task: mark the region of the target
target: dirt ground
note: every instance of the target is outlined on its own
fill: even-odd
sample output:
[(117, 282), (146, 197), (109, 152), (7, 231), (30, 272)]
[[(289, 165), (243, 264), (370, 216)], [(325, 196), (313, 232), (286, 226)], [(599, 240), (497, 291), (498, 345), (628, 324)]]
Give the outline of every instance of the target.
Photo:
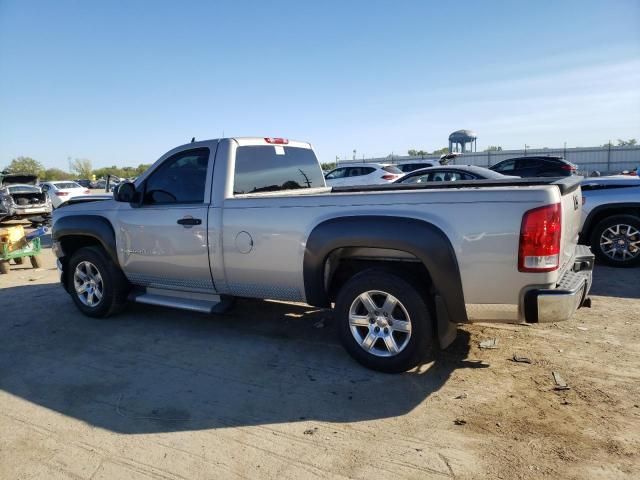
[[(18, 268), (0, 278), (0, 479), (70, 479), (375, 478), (550, 478), (638, 478), (640, 466), (640, 271), (596, 267), (592, 309), (581, 309), (571, 321), (544, 326), (478, 325), (460, 327), (456, 342), (432, 363), (398, 376), (371, 372), (355, 364), (339, 345), (330, 312), (297, 304), (243, 300), (228, 314), (215, 317), (134, 304), (120, 317), (96, 321), (80, 315), (58, 283), (52, 254), (44, 252), (44, 269)], [(554, 370), (568, 383), (570, 390), (554, 391)], [(479, 341), (497, 338), (497, 349), (480, 350)], [(531, 364), (512, 361), (513, 354), (529, 357)]]

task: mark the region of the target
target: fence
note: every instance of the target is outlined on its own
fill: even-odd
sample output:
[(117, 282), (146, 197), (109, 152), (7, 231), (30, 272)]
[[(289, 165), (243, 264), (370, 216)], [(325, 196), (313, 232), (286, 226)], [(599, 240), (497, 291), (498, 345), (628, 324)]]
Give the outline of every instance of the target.
[[(466, 152), (449, 163), (461, 165), (474, 165), (488, 167), (506, 159), (522, 156), (542, 155), (547, 156), (562, 156), (568, 161), (578, 165), (579, 174), (587, 175), (596, 170), (604, 174), (614, 174), (640, 167), (640, 146), (606, 146), (602, 147), (570, 148), (553, 148), (480, 152)], [(381, 163), (410, 163), (425, 160), (438, 162), (440, 156), (427, 155), (423, 157), (399, 156), (392, 155), (387, 157), (352, 160), (340, 160), (339, 165), (368, 162)]]

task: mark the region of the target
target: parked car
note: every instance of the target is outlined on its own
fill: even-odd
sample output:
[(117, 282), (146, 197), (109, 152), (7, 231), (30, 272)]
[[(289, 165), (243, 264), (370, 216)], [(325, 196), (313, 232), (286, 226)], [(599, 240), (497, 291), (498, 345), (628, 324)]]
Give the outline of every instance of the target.
[(528, 156), (524, 157), (512, 158), (500, 162), (490, 167), (491, 170), (508, 175), (512, 175), (526, 178), (531, 177), (560, 177), (574, 175), (577, 171), (577, 166), (567, 161), (562, 157), (554, 156)]
[(640, 265), (640, 179), (627, 176), (614, 176), (610, 177), (592, 177), (582, 181), (583, 198), (582, 223), (580, 238), (580, 243), (590, 245), (593, 252), (600, 261), (609, 265), (619, 267), (630, 267)]
[(91, 185), (92, 181), (88, 179), (79, 179), (77, 180), (73, 180), (81, 186), (88, 189), (89, 188), (91, 188)]
[(325, 175), (326, 185), (333, 186), (367, 185), (391, 183), (402, 176), (403, 172), (393, 165), (388, 164), (366, 163), (337, 167)]
[(42, 191), (48, 196), (54, 208), (57, 208), (65, 202), (74, 197), (83, 195), (87, 195), (91, 193), (90, 190), (73, 181), (52, 181), (48, 182), (45, 182), (41, 184)]
[(470, 180), (491, 179), (500, 180), (498, 179), (519, 178), (514, 176), (507, 176), (483, 167), (467, 165), (469, 166), (457, 165), (459, 166), (439, 166), (426, 168), (414, 171), (395, 181), (395, 183), (412, 184), (441, 181), (463, 181)]
[(410, 162), (404, 163), (396, 164), (396, 167), (404, 173), (412, 172), (416, 170), (435, 166), (440, 165), (438, 162)]
[[(107, 180), (105, 179), (101, 179), (92, 183), (92, 187), (90, 187), (94, 189), (105, 190), (106, 192), (107, 184)], [(120, 182), (119, 179), (110, 179), (109, 184), (109, 190), (111, 193)]]
[(34, 175), (0, 174), (0, 221), (27, 219), (34, 219), (38, 218), (47, 222), (52, 211), (52, 205), (46, 195), (41, 191), (40, 187), (36, 186), (38, 178)]
[(433, 351), (437, 341), (443, 349), (455, 339), (457, 323), (473, 321), (556, 322), (568, 319), (588, 298), (594, 257), (586, 246), (577, 245), (582, 200), (579, 179), (510, 179), (498, 188), (475, 181), (410, 185), (394, 184), (327, 188), (311, 144), (276, 138), (227, 138), (186, 144), (169, 151), (133, 183), (123, 182), (110, 200), (79, 202), (53, 211), (53, 245), (62, 284), (80, 311), (89, 317), (106, 317), (123, 309), (129, 299), (136, 302), (210, 313), (225, 310), (235, 296), (295, 301), (329, 309), (335, 303), (334, 316), (343, 346), (355, 359), (370, 368), (394, 373), (414, 367)]

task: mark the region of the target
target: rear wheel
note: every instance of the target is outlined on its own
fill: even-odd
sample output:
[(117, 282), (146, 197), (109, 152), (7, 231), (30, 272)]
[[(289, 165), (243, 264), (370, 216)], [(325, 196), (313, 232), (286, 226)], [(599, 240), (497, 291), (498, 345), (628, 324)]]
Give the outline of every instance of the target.
[(394, 373), (403, 372), (416, 366), (432, 354), (434, 347), (434, 328), (425, 299), (416, 286), (396, 274), (380, 269), (374, 268), (362, 271), (351, 278), (341, 289), (336, 302), (335, 311), (342, 343), (353, 358), (366, 367), (383, 372)]
[(24, 262), (24, 258), (22, 257), (13, 258), (16, 265), (22, 265)]
[(107, 255), (102, 248), (96, 246), (80, 248), (71, 258), (69, 262), (68, 279), (72, 298), (77, 307), (86, 315), (93, 317), (107, 317), (120, 311), (125, 307), (129, 288), (127, 279), (119, 268)]
[(599, 260), (609, 265), (617, 267), (632, 267), (640, 264), (640, 218), (633, 215), (615, 215), (604, 219), (596, 225), (592, 232), (591, 239), (591, 244), (592, 250)]
[(10, 271), (9, 261), (1, 260), (0, 263), (0, 274), (8, 274)]

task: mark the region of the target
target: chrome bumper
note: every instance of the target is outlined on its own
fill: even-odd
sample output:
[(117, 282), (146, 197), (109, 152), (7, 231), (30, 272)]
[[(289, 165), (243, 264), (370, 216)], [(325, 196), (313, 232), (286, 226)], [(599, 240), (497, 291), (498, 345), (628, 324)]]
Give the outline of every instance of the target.
[(592, 284), (592, 274), (594, 262), (594, 257), (588, 247), (580, 245), (577, 248), (577, 254), (573, 266), (565, 272), (555, 289), (541, 289), (529, 291), (525, 296), (525, 320), (529, 323), (548, 323), (568, 320), (575, 312), (579, 308), (585, 304)]

